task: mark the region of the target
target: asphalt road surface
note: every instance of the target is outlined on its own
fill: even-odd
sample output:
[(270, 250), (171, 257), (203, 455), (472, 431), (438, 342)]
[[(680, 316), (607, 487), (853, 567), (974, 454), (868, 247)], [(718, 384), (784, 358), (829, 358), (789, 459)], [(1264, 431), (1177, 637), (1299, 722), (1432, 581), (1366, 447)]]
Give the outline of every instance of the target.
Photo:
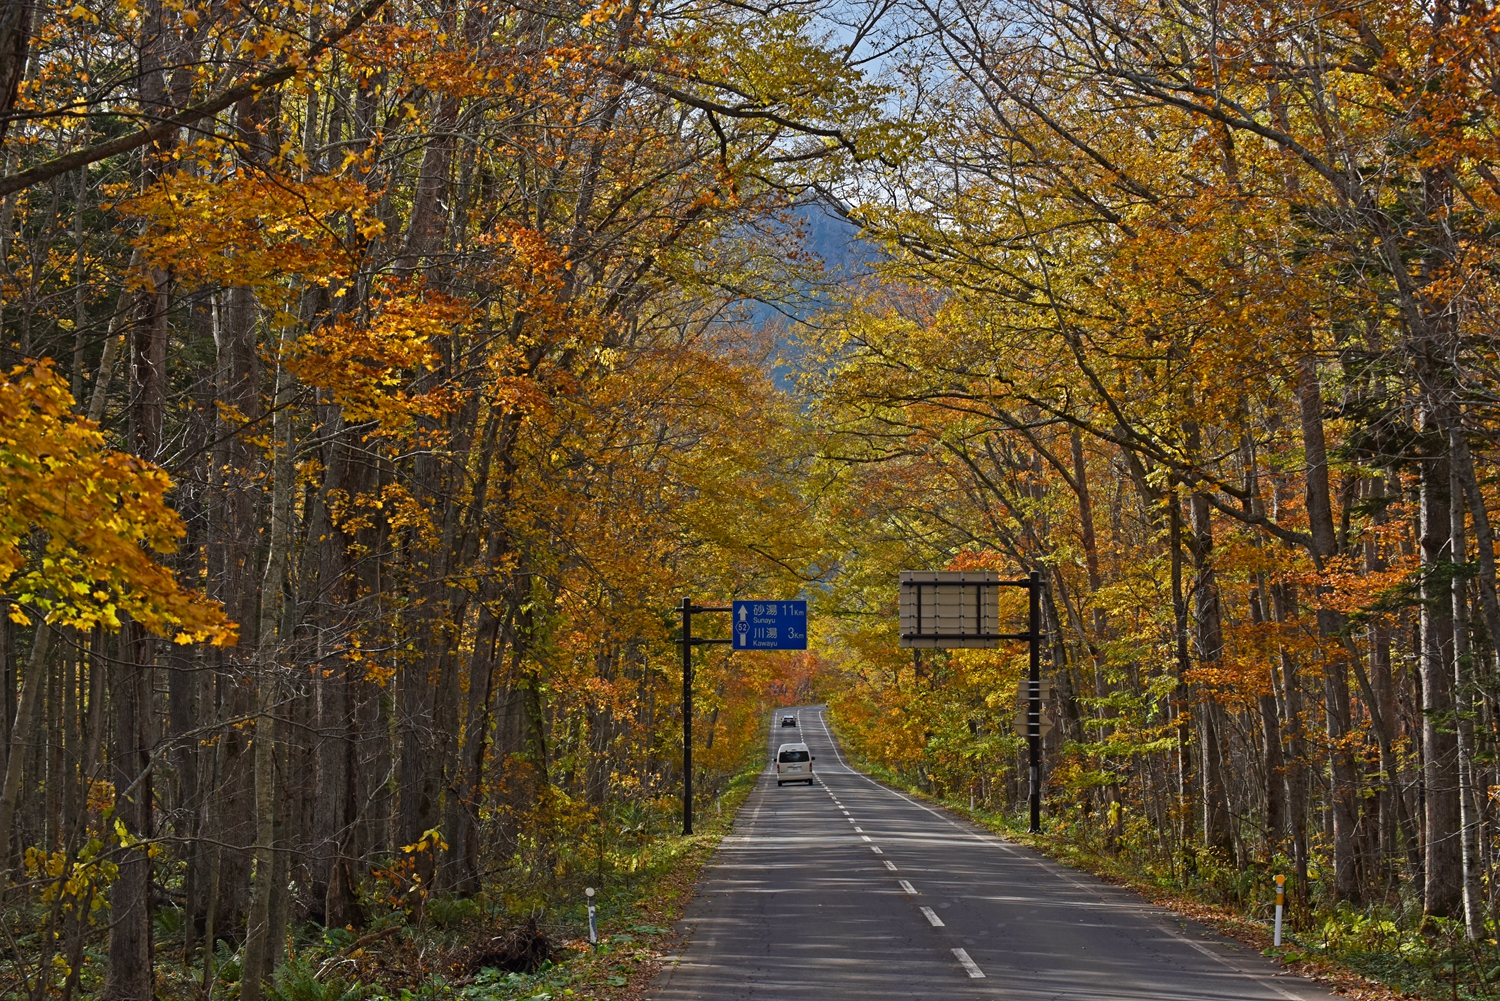
[[(1334, 995), (1279, 968), (1252, 949), (1143, 901), (1137, 896), (985, 832), (959, 818), (882, 786), (846, 766), (828, 730), (820, 706), (778, 711), (771, 720), (770, 747), (803, 739), (814, 754), (817, 784), (777, 787), (772, 769), (762, 776), (703, 878), (684, 918), (685, 946), (667, 964), (648, 996), (656, 1001), (755, 999), (1004, 999), (1092, 1001), (1330, 1001)], [(800, 717), (797, 729), (778, 725), (788, 711)]]

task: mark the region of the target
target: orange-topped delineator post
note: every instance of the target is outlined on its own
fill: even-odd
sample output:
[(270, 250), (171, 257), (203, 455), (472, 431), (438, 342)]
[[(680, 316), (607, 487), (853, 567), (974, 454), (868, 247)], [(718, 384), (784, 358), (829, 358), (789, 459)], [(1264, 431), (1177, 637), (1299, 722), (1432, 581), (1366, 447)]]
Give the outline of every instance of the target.
[(1282, 928), (1284, 901), (1285, 875), (1279, 874), (1275, 876), (1276, 888), (1274, 939), (1274, 946), (1280, 947), (1282, 943)]

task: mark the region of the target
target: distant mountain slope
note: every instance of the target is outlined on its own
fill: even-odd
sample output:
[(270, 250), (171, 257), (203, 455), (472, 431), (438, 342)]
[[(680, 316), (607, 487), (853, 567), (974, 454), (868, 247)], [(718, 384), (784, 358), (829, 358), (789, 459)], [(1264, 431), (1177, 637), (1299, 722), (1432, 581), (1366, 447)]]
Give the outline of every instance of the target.
[(833, 302), (833, 293), (841, 286), (868, 274), (871, 263), (881, 255), (878, 247), (860, 238), (858, 228), (823, 204), (814, 202), (799, 206), (795, 213), (802, 249), (816, 255), (825, 264), (821, 279), (805, 283), (775, 305), (760, 302), (751, 310), (750, 321), (756, 328), (775, 334), (775, 353), (782, 361), (774, 370), (775, 382), (783, 389), (790, 390), (802, 349), (797, 337), (797, 321), (809, 318)]
[(827, 287), (841, 285), (844, 280), (866, 274), (870, 264), (881, 253), (875, 245), (860, 238), (858, 228), (820, 203), (808, 203), (798, 207), (794, 213), (800, 233), (801, 249), (816, 255), (826, 265), (822, 281), (806, 283), (795, 291), (802, 294), (792, 296), (774, 306), (763, 303), (756, 306), (752, 313), (752, 323), (759, 328), (775, 318), (803, 318), (822, 308), (827, 301)]

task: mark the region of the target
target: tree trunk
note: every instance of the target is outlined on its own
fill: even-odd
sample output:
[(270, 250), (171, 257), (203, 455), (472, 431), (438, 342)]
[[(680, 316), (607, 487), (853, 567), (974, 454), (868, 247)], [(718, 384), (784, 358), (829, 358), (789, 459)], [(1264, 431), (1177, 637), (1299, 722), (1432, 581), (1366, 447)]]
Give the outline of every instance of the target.
[(1169, 506), (1171, 579), (1174, 614), (1174, 638), (1177, 680), (1174, 696), (1176, 719), (1177, 752), (1176, 757), (1180, 863), (1185, 873), (1196, 872), (1195, 835), (1195, 814), (1197, 806), (1192, 748), (1194, 715), (1190, 691), (1186, 675), (1190, 669), (1187, 603), (1183, 592), (1182, 569), (1182, 519), (1179, 499), (1174, 488), (1167, 496)]
[(116, 790), (114, 814), (131, 843), (118, 849), (119, 873), (110, 890), (109, 968), (101, 996), (106, 1001), (152, 1001), (154, 977), (151, 912), (152, 862), (143, 843), (152, 837), (151, 711), (153, 642), (136, 623), (127, 621), (120, 635), (120, 655), (113, 671), (109, 702), (114, 711), (114, 746), (112, 776)]
[(1428, 458), (1421, 462), (1420, 540), (1423, 571), (1421, 625), (1422, 738), (1424, 791), (1424, 913), (1448, 918), (1458, 913), (1462, 902), (1462, 871), (1456, 740), (1453, 731), (1453, 649), (1452, 592), (1443, 569), (1451, 542), (1449, 470), (1446, 458)]
[[(1289, 758), (1286, 764), (1288, 820), (1292, 842), (1295, 874), (1295, 890), (1298, 901), (1305, 907), (1308, 902), (1309, 843), (1307, 827), (1310, 783), (1301, 687), (1297, 675), (1297, 664), (1293, 652), (1283, 643), (1280, 648), (1280, 669), (1286, 740)], [(1271, 586), (1273, 617), (1284, 629), (1294, 618), (1295, 601), (1288, 584), (1276, 583)]]
[[(1339, 640), (1343, 618), (1335, 611), (1319, 607), (1316, 614), (1324, 659), (1325, 717), (1329, 734), (1335, 880), (1333, 888), (1338, 899), (1356, 901), (1362, 897), (1357, 864), (1355, 834), (1358, 824), (1358, 772), (1348, 740), (1352, 725), (1346, 666)], [(1314, 563), (1323, 570), (1337, 550), (1328, 473), (1326, 443), (1323, 425), (1323, 399), (1314, 359), (1306, 356), (1300, 364), (1297, 391), (1306, 464), (1306, 502)]]
[(22, 682), (20, 699), (10, 733), (5, 764), (3, 784), (0, 788), (0, 896), (4, 892), (12, 853), (11, 834), (15, 821), (26, 757), (25, 751), (30, 746), (37, 721), (41, 714), (41, 702), (48, 675), (45, 665), (52, 629), (44, 622), (38, 622), (27, 669)]
[[(1477, 941), (1483, 934), (1485, 917), (1477, 834), (1479, 825), (1476, 799), (1472, 785), (1474, 737), (1469, 700), (1472, 666), (1468, 632), (1469, 610), (1465, 574), (1456, 570), (1451, 574), (1450, 587), (1453, 628), (1455, 729), (1461, 846), (1464, 918), (1467, 938)], [(1450, 464), (1450, 558), (1455, 567), (1467, 564), (1466, 525), (1462, 483)]]
[(21, 80), (24, 76), (29, 55), (33, 12), (39, 0), (5, 0), (0, 5), (0, 149), (3, 146), (15, 105)]
[[(1189, 541), (1195, 572), (1193, 585), (1194, 643), (1200, 664), (1207, 665), (1217, 662), (1223, 654), (1223, 641), (1220, 596), (1213, 563), (1213, 533), (1208, 496), (1196, 491), (1190, 498), (1191, 532)], [(1234, 841), (1223, 768), (1223, 756), (1215, 705), (1206, 701), (1199, 709), (1203, 788), (1204, 844), (1227, 860), (1233, 858)], [(1190, 438), (1197, 439), (1196, 426)], [(1196, 441), (1191, 447), (1196, 451)]]
[(284, 329), (277, 372), (273, 434), (274, 455), (269, 553), (261, 594), (259, 666), (260, 672), (254, 751), (254, 774), (256, 831), (253, 890), (245, 950), (242, 1001), (261, 1001), (263, 986), (278, 965), (285, 914), (285, 852), (277, 851), (276, 714), (280, 700), (281, 646), (285, 639), (283, 610), (292, 517), (294, 427), (290, 405), (294, 381), (284, 362), (290, 336)]

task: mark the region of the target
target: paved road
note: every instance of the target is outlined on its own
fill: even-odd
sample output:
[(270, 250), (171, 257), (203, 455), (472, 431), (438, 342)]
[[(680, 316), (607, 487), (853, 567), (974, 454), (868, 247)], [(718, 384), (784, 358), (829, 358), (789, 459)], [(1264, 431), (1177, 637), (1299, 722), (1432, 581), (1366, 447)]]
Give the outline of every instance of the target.
[(879, 785), (844, 764), (819, 707), (787, 710), (799, 714), (799, 729), (771, 727), (770, 745), (802, 738), (815, 756), (818, 785), (777, 787), (767, 771), (702, 879), (684, 920), (686, 946), (667, 965), (648, 996), (656, 1001), (755, 999), (932, 999), (1003, 998), (1021, 1001), (1328, 1001), (1334, 996), (1300, 978), (1284, 973), (1253, 950), (1143, 901), (1139, 897), (982, 831), (957, 817)]

